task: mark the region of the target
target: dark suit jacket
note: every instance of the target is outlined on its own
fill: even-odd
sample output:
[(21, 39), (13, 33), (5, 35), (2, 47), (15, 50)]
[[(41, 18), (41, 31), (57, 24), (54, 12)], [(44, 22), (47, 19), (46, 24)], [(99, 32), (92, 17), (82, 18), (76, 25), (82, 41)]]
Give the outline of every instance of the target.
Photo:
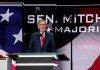
[(44, 43), (42, 49), (40, 46), (40, 33), (39, 32), (35, 32), (37, 33), (33, 33), (31, 36), (31, 39), (29, 43), (28, 50), (28, 52), (55, 52), (56, 51), (56, 47), (54, 39), (54, 34), (49, 32), (45, 32), (45, 36)]

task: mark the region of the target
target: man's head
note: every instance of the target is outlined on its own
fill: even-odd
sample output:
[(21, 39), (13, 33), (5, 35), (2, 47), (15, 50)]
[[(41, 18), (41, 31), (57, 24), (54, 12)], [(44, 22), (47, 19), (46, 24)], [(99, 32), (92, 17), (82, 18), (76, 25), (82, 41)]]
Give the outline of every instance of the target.
[(39, 20), (38, 24), (37, 22), (38, 28), (40, 31), (40, 32), (44, 33), (46, 31), (47, 25), (46, 21), (42, 19), (40, 20)]

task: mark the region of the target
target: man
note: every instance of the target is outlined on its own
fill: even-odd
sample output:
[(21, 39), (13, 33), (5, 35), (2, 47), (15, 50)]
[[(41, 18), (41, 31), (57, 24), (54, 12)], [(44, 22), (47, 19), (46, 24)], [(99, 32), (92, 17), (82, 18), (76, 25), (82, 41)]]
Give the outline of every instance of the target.
[(46, 31), (47, 25), (46, 21), (42, 19), (40, 20), (39, 21), (37, 24), (39, 31), (39, 32), (34, 33), (31, 35), (31, 39), (29, 43), (28, 52), (55, 52), (56, 51), (54, 38), (54, 34)]

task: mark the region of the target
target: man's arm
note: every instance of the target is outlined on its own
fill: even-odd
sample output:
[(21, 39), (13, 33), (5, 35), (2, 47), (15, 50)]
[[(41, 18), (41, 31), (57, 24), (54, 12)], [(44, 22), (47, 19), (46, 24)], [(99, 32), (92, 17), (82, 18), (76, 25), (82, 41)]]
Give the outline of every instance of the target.
[(57, 48), (56, 46), (54, 34), (52, 34), (52, 40), (51, 44), (52, 42), (51, 50), (52, 52), (56, 52)]
[(34, 38), (33, 40), (34, 37), (32, 33), (29, 44), (27, 51), (28, 52), (32, 52), (32, 48), (33, 50), (32, 46), (33, 48)]

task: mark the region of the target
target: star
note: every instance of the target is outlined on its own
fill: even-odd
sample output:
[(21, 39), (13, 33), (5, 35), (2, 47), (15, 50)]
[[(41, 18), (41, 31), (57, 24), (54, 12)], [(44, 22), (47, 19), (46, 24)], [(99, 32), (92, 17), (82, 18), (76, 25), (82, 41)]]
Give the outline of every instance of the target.
[(22, 29), (21, 29), (18, 34), (13, 34), (13, 35), (15, 38), (14, 46), (18, 41), (22, 42)]
[(49, 29), (47, 30), (51, 29), (49, 30), (53, 31), (52, 25), (54, 24), (49, 22), (47, 26)]
[(40, 7), (36, 7), (35, 12), (36, 14), (38, 10), (39, 11), (40, 11)]
[(51, 30), (48, 26), (47, 31), (47, 32), (51, 32), (49, 31)]
[(0, 14), (1, 17), (2, 15), (2, 18), (0, 22), (3, 22), (5, 19), (8, 23), (9, 22), (9, 18), (14, 14), (14, 12), (10, 13), (9, 10), (9, 8), (6, 13), (2, 14)]
[(58, 23), (57, 19), (55, 22), (56, 23)]
[(25, 36), (26, 34), (27, 33), (22, 34)]

